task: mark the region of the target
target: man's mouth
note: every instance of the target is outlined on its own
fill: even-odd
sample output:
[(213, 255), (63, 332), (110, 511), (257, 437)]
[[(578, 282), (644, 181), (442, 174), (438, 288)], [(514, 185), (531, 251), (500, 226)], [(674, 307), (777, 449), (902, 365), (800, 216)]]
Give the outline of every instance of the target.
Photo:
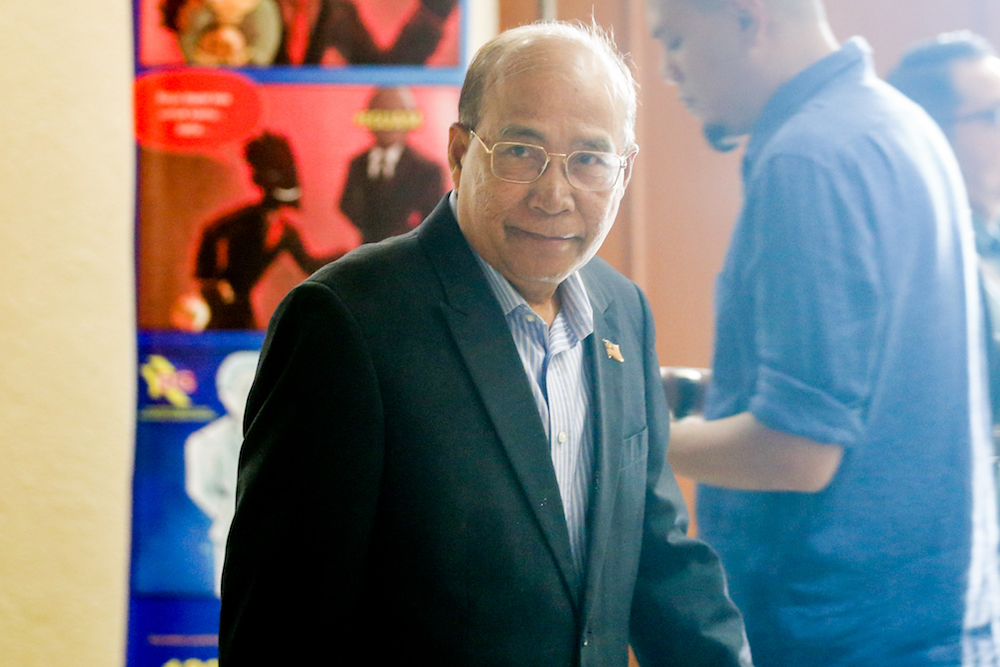
[(531, 241), (553, 243), (561, 243), (573, 241), (579, 238), (578, 235), (572, 233), (562, 234), (551, 234), (536, 232), (516, 227), (507, 227), (507, 233), (524, 238)]

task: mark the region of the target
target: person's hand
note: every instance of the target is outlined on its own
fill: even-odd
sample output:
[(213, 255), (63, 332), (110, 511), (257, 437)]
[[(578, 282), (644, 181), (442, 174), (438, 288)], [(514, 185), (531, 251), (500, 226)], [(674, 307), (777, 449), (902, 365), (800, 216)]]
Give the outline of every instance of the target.
[(710, 383), (712, 374), (710, 370), (690, 367), (662, 367), (661, 376), (672, 419), (679, 420), (692, 415), (701, 415), (703, 411), (708, 384)]
[(234, 302), (235, 298), (235, 293), (230, 283), (225, 280), (219, 280), (216, 284), (216, 290), (225, 303), (230, 304)]
[(173, 327), (182, 331), (199, 332), (204, 330), (211, 317), (210, 307), (204, 299), (197, 293), (189, 293), (181, 296), (174, 305), (170, 312), (170, 322)]

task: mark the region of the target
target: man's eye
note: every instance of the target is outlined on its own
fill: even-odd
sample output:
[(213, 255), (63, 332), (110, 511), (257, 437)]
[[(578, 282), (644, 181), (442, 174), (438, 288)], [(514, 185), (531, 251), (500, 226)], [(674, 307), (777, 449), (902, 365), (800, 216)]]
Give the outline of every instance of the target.
[(506, 157), (515, 158), (525, 158), (530, 156), (532, 152), (528, 146), (520, 144), (506, 144), (502, 150), (502, 155)]
[(668, 39), (666, 43), (666, 49), (669, 51), (676, 51), (681, 47), (682, 43), (682, 39), (679, 37), (673, 37)]

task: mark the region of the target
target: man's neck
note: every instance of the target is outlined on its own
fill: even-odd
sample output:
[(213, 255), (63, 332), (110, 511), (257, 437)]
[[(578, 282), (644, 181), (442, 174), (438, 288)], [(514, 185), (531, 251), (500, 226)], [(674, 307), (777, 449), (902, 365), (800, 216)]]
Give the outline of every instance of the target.
[(816, 63), (838, 50), (839, 46), (828, 25), (824, 22), (802, 20), (796, 21), (785, 18), (770, 23), (767, 27), (766, 34), (761, 43), (755, 86), (757, 93), (752, 99), (746, 100), (748, 109), (752, 110), (746, 127), (732, 128), (739, 131), (734, 134), (750, 133), (757, 120), (770, 101), (785, 84)]
[(534, 312), (545, 321), (548, 326), (551, 326), (559, 312), (561, 305), (561, 300), (558, 288), (550, 292), (547, 290), (543, 292), (525, 290), (520, 286), (512, 282), (511, 284), (515, 289), (525, 300)]
[(838, 50), (840, 46), (827, 22), (813, 17), (799, 20), (787, 19), (776, 21), (770, 26), (773, 53), (768, 60), (771, 65), (766, 74), (772, 93), (809, 67)]

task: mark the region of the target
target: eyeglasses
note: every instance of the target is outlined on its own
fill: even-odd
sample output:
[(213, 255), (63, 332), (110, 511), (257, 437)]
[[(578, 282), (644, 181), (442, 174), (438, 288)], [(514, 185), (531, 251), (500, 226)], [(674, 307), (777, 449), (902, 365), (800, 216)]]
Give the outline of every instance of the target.
[(606, 191), (615, 188), (622, 171), (627, 165), (630, 158), (637, 152), (637, 148), (625, 156), (605, 152), (591, 151), (575, 151), (569, 154), (549, 153), (542, 146), (513, 142), (497, 142), (490, 147), (470, 128), (469, 133), (479, 141), (490, 156), (491, 171), (498, 179), (508, 182), (526, 184), (535, 182), (542, 176), (553, 157), (562, 157), (564, 174), (571, 186), (584, 191)]
[(960, 115), (954, 118), (955, 123), (961, 122), (978, 121), (984, 122), (994, 128), (1000, 129), (1000, 106), (997, 106), (976, 112)]

